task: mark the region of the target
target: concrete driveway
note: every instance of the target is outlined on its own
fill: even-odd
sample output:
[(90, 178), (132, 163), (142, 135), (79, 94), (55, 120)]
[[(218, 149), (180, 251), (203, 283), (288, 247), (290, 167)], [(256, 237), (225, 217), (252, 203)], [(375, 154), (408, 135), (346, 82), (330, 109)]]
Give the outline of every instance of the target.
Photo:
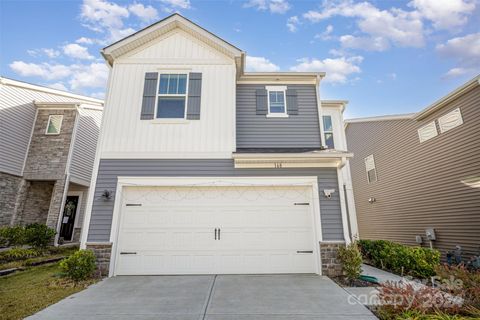
[(337, 320), (344, 319), (368, 320), (376, 318), (369, 310), (350, 297), (348, 293), (328, 278), (314, 275), (219, 275), (217, 276), (120, 276), (107, 279), (65, 299), (34, 315), (28, 319), (126, 319), (197, 320), (203, 319), (216, 320), (277, 320), (296, 319), (300, 320), (327, 319)]

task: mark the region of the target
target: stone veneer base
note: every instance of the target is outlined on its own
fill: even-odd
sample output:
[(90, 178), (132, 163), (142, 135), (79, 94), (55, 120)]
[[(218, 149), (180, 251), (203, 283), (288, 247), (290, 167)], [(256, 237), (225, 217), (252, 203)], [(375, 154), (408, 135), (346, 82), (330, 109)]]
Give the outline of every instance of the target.
[(338, 251), (341, 246), (345, 246), (345, 242), (320, 242), (320, 250), (322, 269), (322, 275), (330, 277), (334, 277), (342, 275), (343, 271), (342, 270), (342, 265), (338, 257)]
[(103, 277), (108, 276), (109, 272), (109, 268), (111, 255), (112, 243), (87, 243), (86, 248), (93, 251), (96, 257), (97, 269), (98, 273)]

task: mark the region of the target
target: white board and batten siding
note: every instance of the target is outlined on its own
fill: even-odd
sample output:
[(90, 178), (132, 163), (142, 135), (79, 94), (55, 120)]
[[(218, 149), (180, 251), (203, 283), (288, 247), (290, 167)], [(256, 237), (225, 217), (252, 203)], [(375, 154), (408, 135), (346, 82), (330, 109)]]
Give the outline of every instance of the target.
[[(217, 51), (183, 31), (175, 30), (116, 60), (113, 66), (108, 96), (108, 105), (105, 111), (105, 125), (102, 129), (101, 158), (179, 158), (228, 158), (235, 149), (235, 108), (236, 70), (234, 60)], [(201, 107), (200, 120), (177, 120), (157, 119), (140, 121), (145, 72), (174, 73), (202, 72)]]
[(52, 102), (78, 102), (80, 96), (61, 91), (28, 84), (13, 80), (0, 78), (0, 171), (14, 175), (21, 176), (23, 172), (24, 161), (28, 151), (32, 130), (34, 124), (36, 112), (36, 108), (33, 101)]
[(79, 118), (76, 131), (74, 144), (72, 152), (72, 156), (69, 170), (71, 181), (85, 186), (89, 186), (95, 158), (97, 143), (99, 135), (102, 116), (102, 110), (98, 108), (81, 105), (83, 106), (78, 109), (79, 114)]

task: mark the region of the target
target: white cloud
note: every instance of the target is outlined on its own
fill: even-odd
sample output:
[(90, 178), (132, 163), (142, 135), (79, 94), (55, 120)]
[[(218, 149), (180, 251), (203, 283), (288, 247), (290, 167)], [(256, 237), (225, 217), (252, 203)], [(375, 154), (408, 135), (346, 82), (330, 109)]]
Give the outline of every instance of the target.
[(321, 33), (314, 36), (315, 39), (325, 40), (329, 40), (332, 38), (331, 33), (333, 32), (334, 28), (332, 25), (328, 25), (325, 30)]
[(63, 51), (66, 56), (77, 59), (91, 60), (95, 58), (91, 55), (90, 55), (87, 48), (79, 45), (80, 44), (75, 43), (71, 43), (64, 46), (63, 47)]
[(47, 86), (53, 89), (61, 90), (64, 91), (68, 91), (67, 87), (61, 82), (55, 82), (57, 83), (48, 84)]
[(388, 77), (390, 77), (390, 79), (395, 80), (397, 79), (397, 74), (395, 73), (390, 73), (389, 72)]
[(350, 35), (344, 35), (339, 38), (341, 45), (345, 48), (349, 48), (360, 49), (370, 51), (383, 51), (387, 50), (390, 46), (388, 40), (382, 37), (357, 37)]
[(105, 97), (105, 92), (101, 91), (102, 92), (96, 92), (89, 94), (89, 96), (95, 98), (100, 99), (104, 99)]
[(448, 0), (444, 1), (436, 0), (413, 0), (408, 5), (418, 10), (421, 15), (432, 22), (433, 26), (437, 29), (447, 29), (456, 28), (464, 25), (468, 22), (468, 17), (475, 9), (475, 1), (471, 0)]
[(290, 68), (292, 71), (303, 72), (315, 71), (326, 72), (325, 82), (333, 83), (345, 83), (348, 81), (348, 77), (353, 74), (360, 73), (361, 69), (358, 65), (363, 61), (363, 57), (359, 56), (350, 57), (328, 58), (323, 60), (306, 58), (299, 59), (298, 64)]
[(108, 75), (108, 67), (103, 63), (93, 63), (89, 65), (84, 65), (78, 68), (78, 71), (75, 72), (72, 77), (69, 81), (70, 86), (72, 90), (77, 90), (85, 88), (101, 88), (105, 87), (107, 81)]
[(189, 0), (159, 0), (166, 5), (167, 5), (172, 8), (186, 9), (190, 9), (191, 8), (191, 4)]
[(400, 9), (394, 8), (387, 10), (381, 10), (367, 2), (356, 3), (349, 0), (345, 0), (340, 2), (326, 2), (321, 11), (309, 11), (303, 15), (304, 18), (314, 23), (336, 16), (340, 16), (352, 18), (356, 18), (359, 29), (370, 37), (377, 39), (381, 37), (383, 41), (387, 41), (402, 47), (420, 47), (424, 45), (423, 25), (420, 14), (415, 11), (405, 11)]
[(278, 71), (280, 70), (279, 66), (278, 66), (271, 62), (267, 59), (263, 57), (246, 56), (246, 68), (248, 71), (261, 72), (273, 72)]
[(298, 26), (300, 23), (298, 16), (293, 16), (289, 18), (288, 17), (286, 25), (290, 32), (295, 32), (298, 30)]
[(18, 74), (25, 77), (30, 77), (30, 76), (42, 78), (46, 80), (52, 80), (61, 79), (67, 77), (73, 73), (71, 69), (64, 65), (58, 64), (53, 65), (48, 63), (34, 64), (36, 63), (28, 63), (21, 61), (14, 61), (9, 65), (12, 70)]
[(158, 19), (158, 11), (153, 7), (149, 5), (147, 6), (142, 5), (144, 4), (138, 3), (134, 3), (128, 7), (129, 11), (141, 19), (143, 22), (148, 23)]
[(256, 10), (267, 11), (267, 10), (272, 13), (283, 14), (287, 12), (291, 7), (291, 6), (288, 1), (284, 0), (249, 0), (248, 2), (243, 5), (247, 8), (252, 7), (258, 9)]
[(49, 58), (55, 58), (59, 56), (60, 56), (60, 52), (57, 50), (49, 48), (43, 48), (39, 49), (27, 50), (27, 53), (32, 56), (36, 57), (40, 55), (44, 55), (48, 57)]
[(127, 8), (119, 5), (115, 3), (101, 0), (84, 0), (84, 1), (81, 7), (81, 18), (86, 22), (88, 27), (95, 31), (100, 31), (104, 28), (110, 29), (111, 28), (123, 28), (123, 18), (129, 18), (129, 12)]
[(457, 66), (447, 72), (446, 76), (457, 76), (469, 73), (478, 72), (480, 71), (480, 33), (473, 33), (465, 36), (453, 38), (443, 44), (437, 45), (436, 49), (442, 56), (456, 60)]
[(461, 76), (467, 74), (471, 73), (472, 70), (471, 70), (464, 68), (453, 68), (444, 74), (445, 79), (446, 78), (453, 78)]
[(85, 44), (90, 45), (95, 43), (95, 39), (84, 37), (82, 37), (78, 39), (74, 42), (81, 44)]

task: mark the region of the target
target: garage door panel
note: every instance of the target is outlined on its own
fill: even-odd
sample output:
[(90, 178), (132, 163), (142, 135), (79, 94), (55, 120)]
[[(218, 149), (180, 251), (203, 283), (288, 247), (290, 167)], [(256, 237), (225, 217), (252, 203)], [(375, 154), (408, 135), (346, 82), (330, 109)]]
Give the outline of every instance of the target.
[[(295, 203), (308, 203), (309, 189), (304, 187), (285, 187), (279, 188), (261, 187), (233, 188), (227, 187), (203, 188), (176, 188), (172, 191), (165, 187), (154, 188), (128, 187), (124, 193), (142, 206), (123, 206), (118, 239), (118, 252), (136, 252), (136, 255), (117, 255), (116, 274), (159, 274), (266, 273), (312, 273), (316, 271), (314, 254), (298, 254), (297, 251), (313, 251), (314, 246), (311, 207), (307, 205), (295, 205)], [(221, 229), (221, 240), (215, 240), (215, 228)]]

